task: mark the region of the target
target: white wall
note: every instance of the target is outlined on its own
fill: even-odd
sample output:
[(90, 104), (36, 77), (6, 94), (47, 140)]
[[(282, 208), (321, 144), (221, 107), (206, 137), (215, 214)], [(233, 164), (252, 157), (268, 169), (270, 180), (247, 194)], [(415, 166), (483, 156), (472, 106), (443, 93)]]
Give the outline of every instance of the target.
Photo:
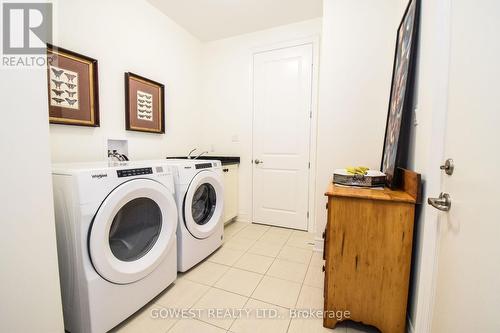
[(46, 86), (46, 71), (38, 69), (0, 70), (0, 110), (2, 110), (2, 128), (0, 132), (0, 155), (2, 159), (0, 166), (0, 247), (0, 332), (42, 332), (46, 333), (63, 332), (63, 323), (56, 248), (55, 231), (50, 170), (49, 131), (46, 89), (39, 89)]
[(318, 127), (316, 217), (318, 234), (322, 232), (326, 223), (325, 199), (323, 195), (332, 177), (332, 170), (352, 165), (363, 165), (376, 169), (380, 169), (389, 97), (397, 27), (400, 21), (403, 5), (403, 0), (372, 1), (368, 0), (348, 1), (338, 0), (324, 0), (322, 47), (320, 78), (320, 93)]
[(249, 220), (251, 211), (251, 173), (252, 143), (251, 72), (252, 52), (258, 48), (270, 46), (279, 43), (321, 34), (321, 18), (319, 18), (276, 28), (207, 43), (202, 46), (202, 87), (201, 104), (203, 109), (202, 136), (200, 143), (200, 148), (214, 154), (236, 155), (241, 157), (240, 171), (239, 204), (239, 219), (244, 220)]
[[(55, 45), (98, 59), (99, 73), (99, 89), (101, 126), (97, 128), (89, 128), (77, 126), (57, 125), (50, 125), (52, 156), (52, 161), (57, 162), (102, 160), (106, 158), (106, 139), (129, 139), (129, 155), (134, 159), (162, 158), (167, 155), (184, 154), (199, 141), (198, 132), (200, 110), (198, 107), (201, 43), (196, 39), (144, 0), (131, 0), (123, 1), (101, 0), (71, 1), (58, 1), (56, 8), (56, 36)], [(166, 131), (165, 135), (125, 131), (124, 73), (129, 71), (165, 84), (166, 106)]]

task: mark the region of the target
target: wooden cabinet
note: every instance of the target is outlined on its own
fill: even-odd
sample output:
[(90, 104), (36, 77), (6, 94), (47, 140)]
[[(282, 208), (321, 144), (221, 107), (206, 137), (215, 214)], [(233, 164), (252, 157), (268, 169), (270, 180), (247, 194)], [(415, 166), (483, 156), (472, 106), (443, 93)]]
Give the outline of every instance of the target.
[(238, 171), (239, 167), (238, 164), (231, 164), (222, 166), (223, 171), (224, 193), (224, 208), (223, 217), (224, 223), (228, 222), (237, 217), (238, 213), (238, 208), (239, 186), (238, 188), (239, 178)]
[(328, 198), (328, 219), (325, 234), (325, 272), (324, 299), (325, 311), (349, 311), (351, 318), (341, 318), (325, 315), (324, 327), (334, 328), (339, 321), (351, 320), (376, 327), (384, 333), (405, 333), (407, 303), (412, 251), (415, 205), (418, 200), (418, 193), (420, 186), (420, 175), (405, 170), (403, 190), (350, 188), (331, 185), (326, 194)]

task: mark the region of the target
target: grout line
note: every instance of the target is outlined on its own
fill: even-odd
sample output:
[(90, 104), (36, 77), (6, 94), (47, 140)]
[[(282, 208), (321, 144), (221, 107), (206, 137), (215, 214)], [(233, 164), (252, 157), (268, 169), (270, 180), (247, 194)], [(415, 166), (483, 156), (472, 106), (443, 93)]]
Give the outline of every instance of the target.
[[(274, 306), (284, 309), (291, 309), (280, 305), (257, 299), (252, 297), (256, 290), (261, 284), (265, 276), (266, 276), (281, 280), (301, 284), (300, 289), (294, 306), (296, 306), (301, 293), (305, 278), (309, 269), (312, 259), (312, 254), (309, 259), (307, 265), (306, 273), (303, 278), (301, 283), (267, 275), (267, 274), (272, 266), (278, 259), (290, 262), (299, 263), (282, 258), (277, 258), (285, 246), (306, 250), (306, 249), (288, 244), (288, 242), (291, 238), (294, 232), (293, 231), (288, 234), (284, 242), (280, 243), (281, 244), (273, 243), (280, 246), (277, 256), (267, 256), (259, 254), (255, 254), (248, 251), (271, 230), (275, 229), (280, 229), (282, 228), (269, 226), (262, 234), (255, 239), (244, 237), (241, 237), (252, 241), (252, 244), (245, 250), (241, 250), (229, 248), (226, 248), (230, 250), (241, 251), (243, 252), (232, 265), (223, 264), (211, 261), (212, 263), (224, 266), (229, 268), (217, 279), (213, 285), (206, 285), (196, 281), (193, 281), (186, 277), (185, 278), (190, 281), (208, 287), (206, 291), (198, 298), (194, 302), (189, 308), (190, 309), (196, 305), (211, 289), (216, 289), (231, 293), (246, 298), (243, 308), (247, 306), (250, 300), (254, 300)], [(238, 293), (226, 290), (214, 285), (219, 281), (228, 273), (231, 268), (239, 269), (245, 271), (261, 275), (260, 279), (250, 296), (243, 295)], [(248, 253), (266, 257), (274, 259), (263, 274), (234, 266), (243, 256)], [(233, 234), (232, 236), (225, 239), (224, 243), (228, 242), (253, 224), (248, 224)], [(229, 332), (233, 326), (237, 319), (234, 319), (227, 330)], [(202, 322), (218, 328), (218, 326), (199, 320)], [(291, 318), (288, 323), (287, 332), (290, 328)], [(178, 322), (177, 320), (168, 331), (170, 331)]]
[[(252, 297), (255, 291), (259, 286), (273, 264), (279, 259), (295, 263), (296, 262), (278, 257), (285, 246), (288, 246), (306, 250), (306, 249), (288, 244), (287, 244), (294, 233), (294, 231), (290, 232), (286, 237), (285, 241), (281, 243), (268, 242), (280, 246), (277, 256), (268, 256), (249, 252), (256, 243), (260, 240), (271, 230), (282, 229), (287, 229), (282, 227), (266, 226), (268, 227), (260, 236), (255, 239), (243, 237), (254, 242), (245, 250), (239, 250), (228, 248), (227, 249), (244, 252), (232, 265), (223, 264), (211, 261), (211, 263), (228, 267), (227, 271), (212, 285), (205, 284), (189, 279), (185, 273), (177, 280), (185, 279), (190, 282), (195, 283), (206, 288), (206, 290), (199, 295), (186, 309), (191, 309), (212, 289), (217, 289), (247, 298), (243, 306), (244, 308), (250, 300), (254, 300), (274, 306), (284, 309), (289, 309), (288, 307), (256, 299)], [(261, 275), (260, 279), (250, 296), (243, 295), (214, 286), (218, 281), (224, 277), (231, 268), (239, 269), (245, 271)], [(264, 257), (273, 258), (271, 265), (265, 270), (264, 274), (233, 266), (247, 253), (264, 256)], [(126, 322), (128, 324), (138, 319), (148, 307), (153, 305), (155, 306), (164, 307), (165, 306), (157, 302), (155, 298), (134, 314), (135, 318), (129, 318), (124, 322), (119, 325), (120, 326)], [(224, 240), (224, 243), (232, 239), (246, 229), (255, 224), (248, 224), (243, 226), (231, 236)], [(206, 322), (197, 318), (193, 319), (220, 329), (227, 330), (210, 323)], [(170, 332), (173, 328), (181, 319), (177, 319), (173, 323), (165, 332)], [(301, 291), (303, 286), (304, 277), (295, 305), (296, 306)], [(308, 267), (306, 271), (306, 276), (312, 260), (312, 255), (308, 263)], [(273, 278), (285, 281), (297, 283), (297, 282), (275, 277)], [(229, 332), (236, 320), (233, 320), (227, 332)], [(288, 331), (291, 321), (291, 319), (288, 324)], [(173, 287), (175, 287), (175, 280)], [(169, 289), (165, 292), (168, 293)]]
[[(224, 331), (229, 332), (229, 329), (222, 328), (218, 326), (217, 326), (214, 324), (207, 322), (204, 321), (197, 318), (194, 318), (194, 320), (198, 321), (205, 324), (209, 325), (216, 328), (220, 330), (226, 330)], [(231, 325), (232, 327), (232, 322)]]
[[(250, 300), (250, 299), (254, 299), (250, 296), (252, 296), (261, 283), (267, 271), (272, 265), (273, 264), (276, 257), (275, 257), (273, 261), (264, 274), (262, 274), (261, 278), (252, 292), (248, 297), (247, 300), (243, 306), (243, 308), (245, 308)], [(270, 227), (258, 238), (257, 239), (254, 244), (259, 240), (270, 230), (271, 230), (271, 227)], [(237, 319), (233, 321), (228, 330), (229, 331), (230, 331)], [(238, 259), (238, 260), (249, 251), (251, 247)], [(233, 267), (238, 269), (240, 268), (234, 267), (234, 264)]]
[[(256, 287), (250, 296), (250, 299), (256, 300), (261, 302), (287, 309), (287, 307), (283, 307), (282, 305), (278, 305), (267, 301), (263, 301), (252, 297), (255, 292), (262, 282), (265, 276), (267, 276), (267, 274), (269, 270), (277, 259), (279, 254), (285, 245), (288, 240), (291, 236), (293, 232), (289, 234), (284, 244), (282, 245), (278, 254), (276, 257), (274, 257), (273, 261), (266, 271)], [(267, 234), (267, 232), (272, 229), (268, 229), (266, 232)], [(263, 237), (265, 233), (261, 236), (261, 238)]]

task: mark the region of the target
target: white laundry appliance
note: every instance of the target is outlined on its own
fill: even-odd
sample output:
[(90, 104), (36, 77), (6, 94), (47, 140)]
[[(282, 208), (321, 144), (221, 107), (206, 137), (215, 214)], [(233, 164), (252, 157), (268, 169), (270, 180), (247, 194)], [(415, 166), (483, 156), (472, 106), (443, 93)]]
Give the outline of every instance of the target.
[(145, 161), (141, 162), (113, 162), (53, 165), (53, 181), (59, 264), (65, 328), (72, 333), (88, 333), (105, 332), (117, 325), (142, 307), (174, 281), (177, 275), (176, 244), (177, 209), (174, 197), (174, 185), (171, 169), (162, 161)]
[(207, 257), (223, 244), (223, 208), (224, 198), (222, 166), (220, 161), (210, 160), (166, 159), (167, 163), (175, 169), (173, 170), (178, 210), (177, 244), (178, 248), (177, 254), (178, 270), (183, 273)]

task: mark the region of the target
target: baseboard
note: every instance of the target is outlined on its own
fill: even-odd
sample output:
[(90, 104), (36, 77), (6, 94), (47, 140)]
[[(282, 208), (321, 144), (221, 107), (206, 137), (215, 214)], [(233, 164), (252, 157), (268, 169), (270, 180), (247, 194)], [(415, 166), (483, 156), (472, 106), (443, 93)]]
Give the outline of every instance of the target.
[(240, 212), (236, 218), (236, 221), (246, 223), (251, 223), (249, 214), (241, 213)]
[(408, 314), (407, 321), (407, 333), (413, 333), (415, 332), (414, 329), (410, 316)]
[(314, 241), (315, 243), (314, 247), (314, 251), (321, 252), (323, 252), (324, 248), (324, 240), (320, 237), (315, 237)]

